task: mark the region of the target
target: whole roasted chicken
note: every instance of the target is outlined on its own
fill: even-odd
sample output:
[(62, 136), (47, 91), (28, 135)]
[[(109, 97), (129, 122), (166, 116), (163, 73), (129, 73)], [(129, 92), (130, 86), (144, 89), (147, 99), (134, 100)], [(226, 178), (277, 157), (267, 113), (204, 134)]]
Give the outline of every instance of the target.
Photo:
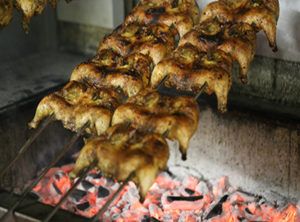
[(132, 53), (141, 53), (150, 56), (155, 64), (156, 64), (173, 50), (175, 49), (175, 41), (176, 31), (174, 28), (167, 26), (163, 24), (154, 24), (144, 25), (134, 22), (127, 25), (123, 24), (115, 30), (102, 41), (99, 46), (99, 51), (106, 49), (111, 49), (118, 53), (122, 56), (126, 56)]
[(256, 33), (253, 27), (245, 23), (225, 24), (225, 25), (216, 20), (208, 20), (203, 22), (196, 26), (181, 39), (178, 46), (182, 46), (188, 43), (192, 44), (200, 50), (200, 51), (208, 53), (212, 50), (218, 49), (228, 54), (235, 60), (239, 63), (240, 67), (240, 78), (243, 83), (247, 82), (247, 73), (249, 69), (251, 62), (254, 58), (256, 45)]
[(23, 26), (26, 32), (29, 28), (29, 23), (32, 17), (35, 15), (41, 14), (44, 10), (45, 9), (48, 2), (55, 8), (57, 0), (16, 0), (16, 7), (22, 12), (23, 16)]
[(140, 187), (140, 194), (143, 198), (152, 185), (158, 173), (166, 168), (169, 155), (169, 149), (166, 140), (158, 134), (140, 131), (126, 124), (120, 125), (116, 125), (108, 129), (104, 135), (87, 141), (80, 153), (71, 176), (76, 176), (83, 169), (96, 162), (97, 166), (105, 176), (114, 178), (120, 181), (125, 180), (132, 173), (134, 173), (133, 181)]
[(257, 31), (263, 30), (268, 38), (271, 48), (275, 51), (277, 50), (276, 39), (276, 35), (277, 23), (279, 16), (279, 0), (218, 0), (220, 1), (215, 1), (207, 5), (203, 11), (201, 16), (200, 21), (201, 22), (208, 20), (216, 19), (223, 23), (232, 23), (237, 22), (242, 23), (246, 23), (253, 26)]
[(87, 82), (91, 85), (99, 87), (112, 87), (120, 89), (129, 97), (137, 94), (138, 92), (149, 84), (150, 77), (153, 65), (152, 60), (149, 56), (138, 53), (131, 54), (127, 57), (123, 57), (109, 49), (107, 50), (103, 50), (98, 53), (98, 55), (89, 61), (81, 64), (76, 67), (73, 71), (71, 77), (71, 81), (80, 81)]
[(227, 109), (227, 101), (228, 95), (232, 82), (231, 78), (232, 62), (231, 56), (221, 50), (215, 50), (208, 53), (203, 53), (196, 47), (189, 43), (177, 48), (173, 54), (173, 55), (161, 61), (154, 69), (151, 78), (151, 83), (152, 87), (156, 87), (164, 78), (168, 77), (164, 84), (165, 86), (175, 88), (182, 91), (190, 91), (196, 94), (206, 82), (207, 86), (205, 92), (209, 94), (215, 93), (218, 101), (218, 108), (221, 112), (225, 112)]
[(162, 1), (160, 0), (156, 1), (152, 1), (147, 0), (141, 1), (139, 3), (132, 11), (125, 20), (125, 24), (136, 22), (148, 24), (164, 24), (168, 26), (174, 26), (178, 32), (181, 37), (190, 30), (194, 25), (198, 23), (199, 17), (199, 8), (195, 0), (174, 0)]
[(125, 96), (118, 90), (110, 88), (98, 88), (82, 83), (71, 81), (62, 89), (43, 98), (36, 109), (36, 113), (33, 119), (29, 124), (30, 127), (35, 128), (39, 125), (42, 120), (49, 116), (53, 115), (54, 119), (61, 121), (63, 123), (64, 127), (73, 131), (77, 131), (87, 123), (89, 124), (86, 130), (87, 133), (95, 135), (99, 135), (106, 131), (110, 125), (112, 114), (116, 107), (123, 101)]
[(138, 129), (142, 129), (162, 135), (172, 140), (177, 140), (180, 146), (180, 150), (182, 154), (182, 157), (185, 161), (190, 139), (198, 128), (199, 114), (198, 105), (194, 98), (182, 96), (173, 97), (169, 96), (165, 96), (152, 89), (148, 88), (148, 89), (143, 90), (137, 95), (128, 99), (126, 103), (118, 107), (114, 113), (112, 120), (112, 125), (115, 125), (123, 123), (130, 122), (132, 126)]

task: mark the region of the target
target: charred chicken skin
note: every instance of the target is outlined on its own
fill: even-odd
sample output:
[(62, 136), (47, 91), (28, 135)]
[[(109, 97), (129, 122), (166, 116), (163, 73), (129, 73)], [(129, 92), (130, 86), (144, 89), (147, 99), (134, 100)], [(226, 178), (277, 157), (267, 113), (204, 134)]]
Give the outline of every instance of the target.
[(218, 109), (222, 112), (226, 112), (228, 94), (231, 87), (231, 81), (232, 59), (229, 55), (221, 50), (215, 50), (208, 53), (202, 53), (194, 46), (188, 43), (179, 47), (178, 47), (171, 57), (165, 59), (158, 64), (154, 69), (151, 78), (151, 83), (152, 87), (156, 87), (167, 75), (168, 79), (164, 83), (165, 86), (174, 88), (185, 91), (189, 91), (197, 93), (200, 88), (206, 83), (208, 84), (205, 91), (208, 94), (215, 93), (218, 101)]
[(134, 22), (149, 24), (153, 23), (156, 24), (164, 24), (168, 26), (174, 26), (177, 30), (180, 36), (182, 36), (190, 30), (194, 25), (198, 23), (199, 13), (199, 8), (195, 0), (183, 0), (163, 1), (157, 0), (159, 1), (140, 1), (140, 2), (127, 17), (125, 20), (126, 24)]
[(12, 19), (13, 13), (13, 0), (3, 0), (1, 1), (0, 2), (0, 27), (8, 25)]
[(253, 60), (255, 54), (256, 42), (256, 33), (253, 27), (247, 24), (243, 23), (230, 24), (222, 25), (219, 21), (215, 20), (208, 20), (194, 27), (192, 31), (188, 32), (179, 42), (179, 46), (183, 46), (187, 43), (191, 44), (198, 48), (199, 50), (204, 52), (208, 52), (215, 49), (219, 49), (230, 55), (235, 60), (239, 63), (240, 67), (240, 78), (243, 83), (247, 83), (247, 73), (249, 69), (251, 61)]
[(103, 87), (107, 86), (122, 89), (127, 96), (132, 96), (138, 93), (138, 92), (149, 84), (150, 77), (153, 65), (151, 57), (138, 53), (132, 54), (126, 57), (122, 57), (110, 50), (104, 50), (99, 52), (97, 56), (91, 60), (76, 67), (72, 73), (71, 77), (71, 81), (82, 81), (87, 82), (92, 85), (99, 87)]
[(64, 127), (73, 131), (77, 131), (88, 122), (89, 124), (86, 130), (87, 134), (99, 135), (106, 131), (110, 124), (113, 112), (118, 105), (123, 101), (124, 97), (121, 92), (113, 89), (103, 88), (99, 89), (82, 83), (71, 81), (61, 90), (49, 95), (42, 99), (37, 108), (36, 113), (33, 119), (29, 124), (30, 127), (35, 128), (39, 125), (42, 120), (49, 116), (53, 115), (55, 119), (60, 121), (63, 123)]
[(154, 24), (144, 25), (135, 22), (126, 25), (122, 25), (113, 32), (113, 33), (103, 39), (99, 46), (99, 51), (106, 49), (111, 49), (123, 56), (127, 56), (131, 53), (140, 53), (148, 55), (152, 58), (154, 63), (156, 64), (163, 58), (173, 50), (175, 49), (175, 42), (176, 30), (165, 25)]
[(277, 22), (279, 15), (279, 4), (278, 0), (236, 0), (238, 1), (230, 0), (221, 0), (210, 3), (206, 6), (201, 15), (200, 22), (209, 20), (216, 19), (223, 23), (231, 23), (235, 22), (246, 23), (255, 27), (257, 31), (263, 30), (268, 38), (271, 48), (275, 51), (277, 50), (276, 41), (276, 36)]
[(164, 96), (160, 94), (156, 91), (149, 88), (142, 91), (137, 95), (128, 99), (126, 103), (118, 107), (114, 113), (112, 120), (112, 125), (123, 123), (130, 122), (132, 126), (138, 129), (146, 129), (150, 132), (159, 133), (157, 134), (163, 135), (172, 140), (178, 140), (183, 159), (186, 159), (187, 150), (188, 148), (190, 139), (195, 132), (198, 126), (199, 116), (199, 111), (197, 103), (193, 98), (181, 96), (176, 97)]
[(113, 177), (120, 181), (125, 180), (131, 173), (135, 173), (133, 180), (139, 186), (141, 197), (145, 197), (146, 193), (152, 185), (158, 173), (166, 168), (169, 155), (169, 149), (167, 143), (163, 137), (158, 134), (139, 131), (125, 124), (126, 125), (117, 125), (110, 128), (107, 131), (103, 136), (88, 140), (80, 153), (71, 176), (76, 176), (83, 169), (96, 162), (98, 167), (105, 176)]
[(279, 4), (278, 0), (251, 0), (253, 1), (249, 1), (249, 3), (246, 8), (247, 10), (244, 12), (239, 13), (237, 17), (237, 21), (247, 23), (254, 26), (258, 31), (263, 30), (265, 33), (268, 39), (270, 46), (273, 50), (273, 51), (277, 51), (276, 37), (277, 27), (277, 23), (279, 15)]

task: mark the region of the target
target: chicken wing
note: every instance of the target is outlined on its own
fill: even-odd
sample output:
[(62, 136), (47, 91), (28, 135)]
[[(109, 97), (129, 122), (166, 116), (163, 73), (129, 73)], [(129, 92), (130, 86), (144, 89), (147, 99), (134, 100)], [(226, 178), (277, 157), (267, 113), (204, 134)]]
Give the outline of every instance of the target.
[(148, 88), (142, 91), (137, 95), (128, 99), (128, 100), (125, 104), (118, 107), (114, 113), (112, 120), (112, 125), (129, 122), (137, 129), (148, 129), (149, 131), (163, 135), (172, 140), (177, 140), (180, 146), (180, 150), (182, 154), (182, 157), (185, 161), (190, 139), (195, 132), (198, 126), (199, 116), (199, 111), (197, 103), (193, 98), (180, 96), (178, 97), (172, 97), (160, 95), (157, 91)]
[(105, 176), (113, 177), (120, 181), (125, 180), (133, 171), (135, 174), (133, 180), (140, 186), (140, 194), (143, 198), (152, 185), (158, 173), (166, 168), (169, 155), (169, 149), (167, 143), (163, 137), (157, 134), (139, 131), (125, 124), (126, 125), (117, 125), (109, 128), (105, 135), (89, 140), (82, 149), (78, 158), (71, 176), (77, 175), (83, 169), (87, 167), (94, 162), (96, 162), (98, 167)]
[(8, 25), (12, 19), (13, 13), (13, 0), (3, 0), (1, 1), (0, 2), (0, 27)]
[[(103, 87), (108, 86), (122, 89), (127, 96), (132, 96), (136, 94), (143, 88), (149, 84), (150, 77), (153, 65), (151, 57), (141, 54), (132, 54), (128, 56), (123, 58), (120, 56), (113, 58), (109, 56), (105, 57), (102, 56), (102, 50), (97, 57), (88, 62), (81, 64), (74, 69), (71, 76), (71, 80), (76, 81), (83, 81), (87, 82), (92, 85), (99, 87)], [(113, 62), (117, 66), (107, 66), (107, 64), (112, 64)]]
[(212, 51), (206, 54), (201, 53), (198, 49), (187, 42), (184, 46), (178, 47), (173, 56), (162, 61), (154, 68), (151, 78), (151, 83), (152, 87), (156, 87), (167, 75), (168, 79), (164, 83), (165, 86), (175, 88), (179, 90), (197, 92), (206, 82), (208, 85), (205, 91), (209, 94), (215, 93), (218, 101), (218, 109), (222, 112), (226, 112), (228, 94), (231, 87), (231, 82), (232, 58), (226, 53), (220, 50)]
[(164, 24), (168, 26), (174, 26), (178, 32), (181, 37), (190, 30), (194, 25), (198, 23), (199, 13), (199, 8), (195, 0), (176, 0), (172, 1), (141, 1), (132, 11), (125, 20), (126, 24), (134, 22), (144, 23), (148, 24), (155, 23)]
[(172, 51), (175, 47), (175, 40), (176, 32), (174, 28), (163, 25), (156, 24), (142, 25), (138, 23), (134, 22), (126, 25), (122, 25), (113, 32), (113, 33), (103, 39), (99, 46), (99, 51), (106, 49), (112, 49), (118, 53), (123, 56), (127, 56), (131, 53), (140, 53), (148, 55), (152, 58), (154, 63), (156, 64), (163, 58)]
[(237, 22), (243, 22), (253, 26), (257, 28), (258, 31), (263, 30), (265, 33), (268, 39), (270, 46), (273, 50), (273, 51), (277, 51), (276, 37), (277, 27), (277, 22), (279, 15), (279, 5), (278, 0), (258, 0), (254, 1), (250, 1), (246, 8), (246, 11), (240, 12), (237, 16)]
[(250, 64), (253, 59), (255, 53), (256, 43), (256, 32), (252, 26), (244, 23), (230, 24), (223, 25), (216, 20), (208, 20), (201, 23), (195, 27), (180, 40), (179, 46), (186, 45), (184, 44), (189, 43), (197, 47), (201, 51), (208, 52), (213, 49), (217, 48), (231, 55), (231, 57), (239, 63), (240, 67), (240, 78), (243, 83), (247, 83), (247, 74)]
[(45, 118), (53, 114), (55, 119), (60, 121), (63, 123), (64, 127), (73, 131), (77, 131), (89, 121), (89, 125), (86, 130), (87, 134), (99, 135), (103, 133), (110, 125), (112, 114), (115, 109), (124, 99), (124, 95), (120, 92), (116, 90), (103, 88), (99, 89), (82, 83), (71, 81), (61, 90), (49, 95), (42, 99), (37, 108), (36, 113), (33, 119), (29, 124), (29, 127), (36, 128), (44, 118)]

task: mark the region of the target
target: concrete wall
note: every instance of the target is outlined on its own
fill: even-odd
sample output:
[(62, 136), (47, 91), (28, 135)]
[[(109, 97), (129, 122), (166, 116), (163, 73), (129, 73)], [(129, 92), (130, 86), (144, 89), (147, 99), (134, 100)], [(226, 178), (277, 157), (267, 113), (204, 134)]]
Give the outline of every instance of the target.
[(33, 17), (30, 23), (30, 30), (28, 34), (25, 33), (22, 27), (22, 19), (20, 13), (15, 10), (14, 15), (12, 22), (7, 26), (0, 30), (0, 65), (5, 64), (9, 61), (19, 58), (25, 57), (28, 55), (42, 51), (57, 50), (57, 41), (56, 22), (55, 11), (49, 5), (41, 15)]
[(74, 1), (67, 3), (64, 1), (60, 1), (57, 8), (57, 14), (59, 20), (81, 24), (90, 25), (106, 28), (113, 28), (123, 22), (124, 16), (124, 4), (123, 0), (86, 0), (82, 1)]
[(171, 151), (171, 157), (169, 161), (169, 165), (177, 164), (195, 168), (207, 178), (211, 179), (215, 179), (228, 174), (232, 185), (241, 187), (248, 191), (262, 194), (268, 196), (286, 196), (300, 200), (300, 124), (290, 124), (285, 122), (271, 121), (262, 117), (255, 113), (242, 113), (235, 110), (225, 114), (220, 114), (205, 106), (200, 106), (201, 113), (199, 127), (191, 142), (188, 152), (188, 157), (187, 161), (182, 161), (176, 144), (173, 144)]

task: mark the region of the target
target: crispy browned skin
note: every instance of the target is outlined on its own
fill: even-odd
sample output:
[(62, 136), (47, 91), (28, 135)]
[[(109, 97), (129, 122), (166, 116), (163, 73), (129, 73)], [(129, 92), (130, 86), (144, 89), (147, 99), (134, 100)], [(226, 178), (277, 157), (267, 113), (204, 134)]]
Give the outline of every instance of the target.
[(200, 88), (207, 82), (206, 93), (210, 94), (215, 93), (218, 100), (218, 109), (222, 112), (226, 112), (228, 94), (231, 87), (231, 80), (232, 58), (227, 54), (220, 50), (211, 51), (209, 54), (203, 54), (194, 46), (188, 43), (179, 47), (178, 47), (173, 56), (162, 61), (154, 68), (151, 78), (151, 83), (152, 87), (156, 87), (168, 74), (168, 78), (165, 82), (165, 86), (174, 88), (185, 91), (191, 91), (197, 93)]
[(204, 22), (204, 21), (216, 19), (222, 23), (226, 23), (231, 22), (234, 20), (234, 14), (231, 7), (223, 1), (216, 1), (209, 3), (203, 10), (201, 14), (200, 21), (200, 22)]
[[(105, 86), (118, 88), (122, 89), (127, 96), (132, 96), (136, 94), (143, 88), (148, 85), (153, 65), (152, 64), (152, 59), (148, 56), (138, 53), (132, 54), (126, 57), (122, 57), (118, 55), (110, 50), (106, 50), (99, 52), (98, 56), (87, 62), (79, 65), (73, 71), (71, 76), (71, 80), (78, 81), (83, 81), (87, 82), (92, 85), (99, 87), (105, 87)], [(104, 53), (104, 57), (102, 53)]]
[(125, 20), (126, 24), (136, 21), (140, 23), (150, 24), (151, 23), (155, 23), (164, 24), (170, 26), (174, 26), (177, 30), (180, 36), (182, 36), (190, 30), (194, 25), (198, 23), (199, 15), (199, 8), (195, 0), (176, 0), (172, 1), (141, 1), (132, 11)]
[(113, 177), (120, 181), (125, 180), (132, 172), (136, 172), (133, 179), (139, 186), (140, 190), (140, 194), (143, 198), (152, 185), (158, 173), (166, 168), (169, 155), (169, 151), (167, 143), (163, 137), (158, 134), (138, 131), (131, 127), (126, 126), (127, 125), (117, 125), (109, 128), (105, 135), (89, 140), (83, 148), (80, 153), (71, 176), (77, 175), (83, 169), (87, 167), (94, 162), (96, 162), (98, 167), (105, 176)]
[(177, 140), (180, 145), (180, 150), (184, 159), (186, 159), (187, 150), (188, 148), (190, 139), (197, 129), (199, 118), (199, 111), (197, 103), (193, 98), (180, 96), (176, 97), (164, 96), (160, 94), (156, 91), (148, 88), (142, 91), (137, 95), (128, 99), (128, 100), (125, 104), (118, 107), (114, 113), (112, 120), (112, 125), (129, 122), (135, 127), (139, 129), (145, 129), (163, 135), (172, 140)]
[(8, 25), (12, 19), (13, 13), (13, 1), (11, 0), (4, 0), (0, 1), (0, 27)]
[(46, 6), (47, 2), (47, 0), (16, 0), (16, 5), (19, 10), (23, 13), (23, 26), (26, 32), (27, 30), (28, 32), (28, 26), (31, 19), (34, 15), (41, 14)]
[(276, 38), (277, 26), (277, 22), (279, 15), (279, 5), (278, 0), (251, 0), (253, 1), (249, 1), (249, 3), (246, 8), (247, 10), (244, 12), (239, 13), (237, 17), (237, 21), (247, 23), (256, 27), (258, 31), (263, 30), (265, 33), (269, 41), (270, 47), (274, 50), (272, 51), (277, 51)]
[(31, 128), (36, 128), (44, 118), (45, 118), (53, 114), (55, 119), (60, 121), (63, 123), (64, 127), (73, 131), (77, 131), (89, 121), (89, 125), (86, 130), (87, 133), (95, 135), (99, 135), (104, 132), (110, 125), (112, 115), (115, 108), (124, 100), (124, 95), (116, 90), (106, 88), (99, 89), (82, 83), (71, 81), (61, 90), (49, 95), (42, 99), (37, 108), (36, 113), (33, 119), (29, 124)]
[(100, 43), (98, 51), (106, 49), (112, 49), (118, 53), (123, 56), (127, 56), (131, 53), (140, 53), (148, 55), (152, 58), (154, 63), (156, 64), (163, 58), (172, 51), (175, 47), (175, 39), (176, 33), (175, 29), (174, 29), (162, 24), (156, 24), (142, 25), (138, 23), (134, 22), (126, 25), (123, 25), (118, 28), (111, 34), (104, 38), (104, 40)]
[(243, 83), (247, 83), (247, 73), (249, 69), (251, 61), (252, 61), (255, 53), (256, 43), (256, 32), (252, 26), (244, 23), (230, 24), (223, 25), (219, 21), (215, 20), (207, 20), (194, 27), (192, 31), (188, 32), (179, 42), (179, 46), (186, 45), (184, 44), (189, 43), (197, 47), (201, 51), (208, 52), (217, 48), (231, 55), (231, 57), (239, 63), (240, 67), (240, 78)]
[(272, 47), (273, 51), (277, 51), (276, 40), (276, 36), (277, 22), (279, 15), (279, 4), (278, 0), (220, 0), (211, 3), (206, 6), (201, 15), (200, 22), (209, 20), (216, 19), (223, 23), (230, 23), (235, 22), (246, 23), (255, 27), (258, 31), (263, 30), (268, 38), (270, 46)]

